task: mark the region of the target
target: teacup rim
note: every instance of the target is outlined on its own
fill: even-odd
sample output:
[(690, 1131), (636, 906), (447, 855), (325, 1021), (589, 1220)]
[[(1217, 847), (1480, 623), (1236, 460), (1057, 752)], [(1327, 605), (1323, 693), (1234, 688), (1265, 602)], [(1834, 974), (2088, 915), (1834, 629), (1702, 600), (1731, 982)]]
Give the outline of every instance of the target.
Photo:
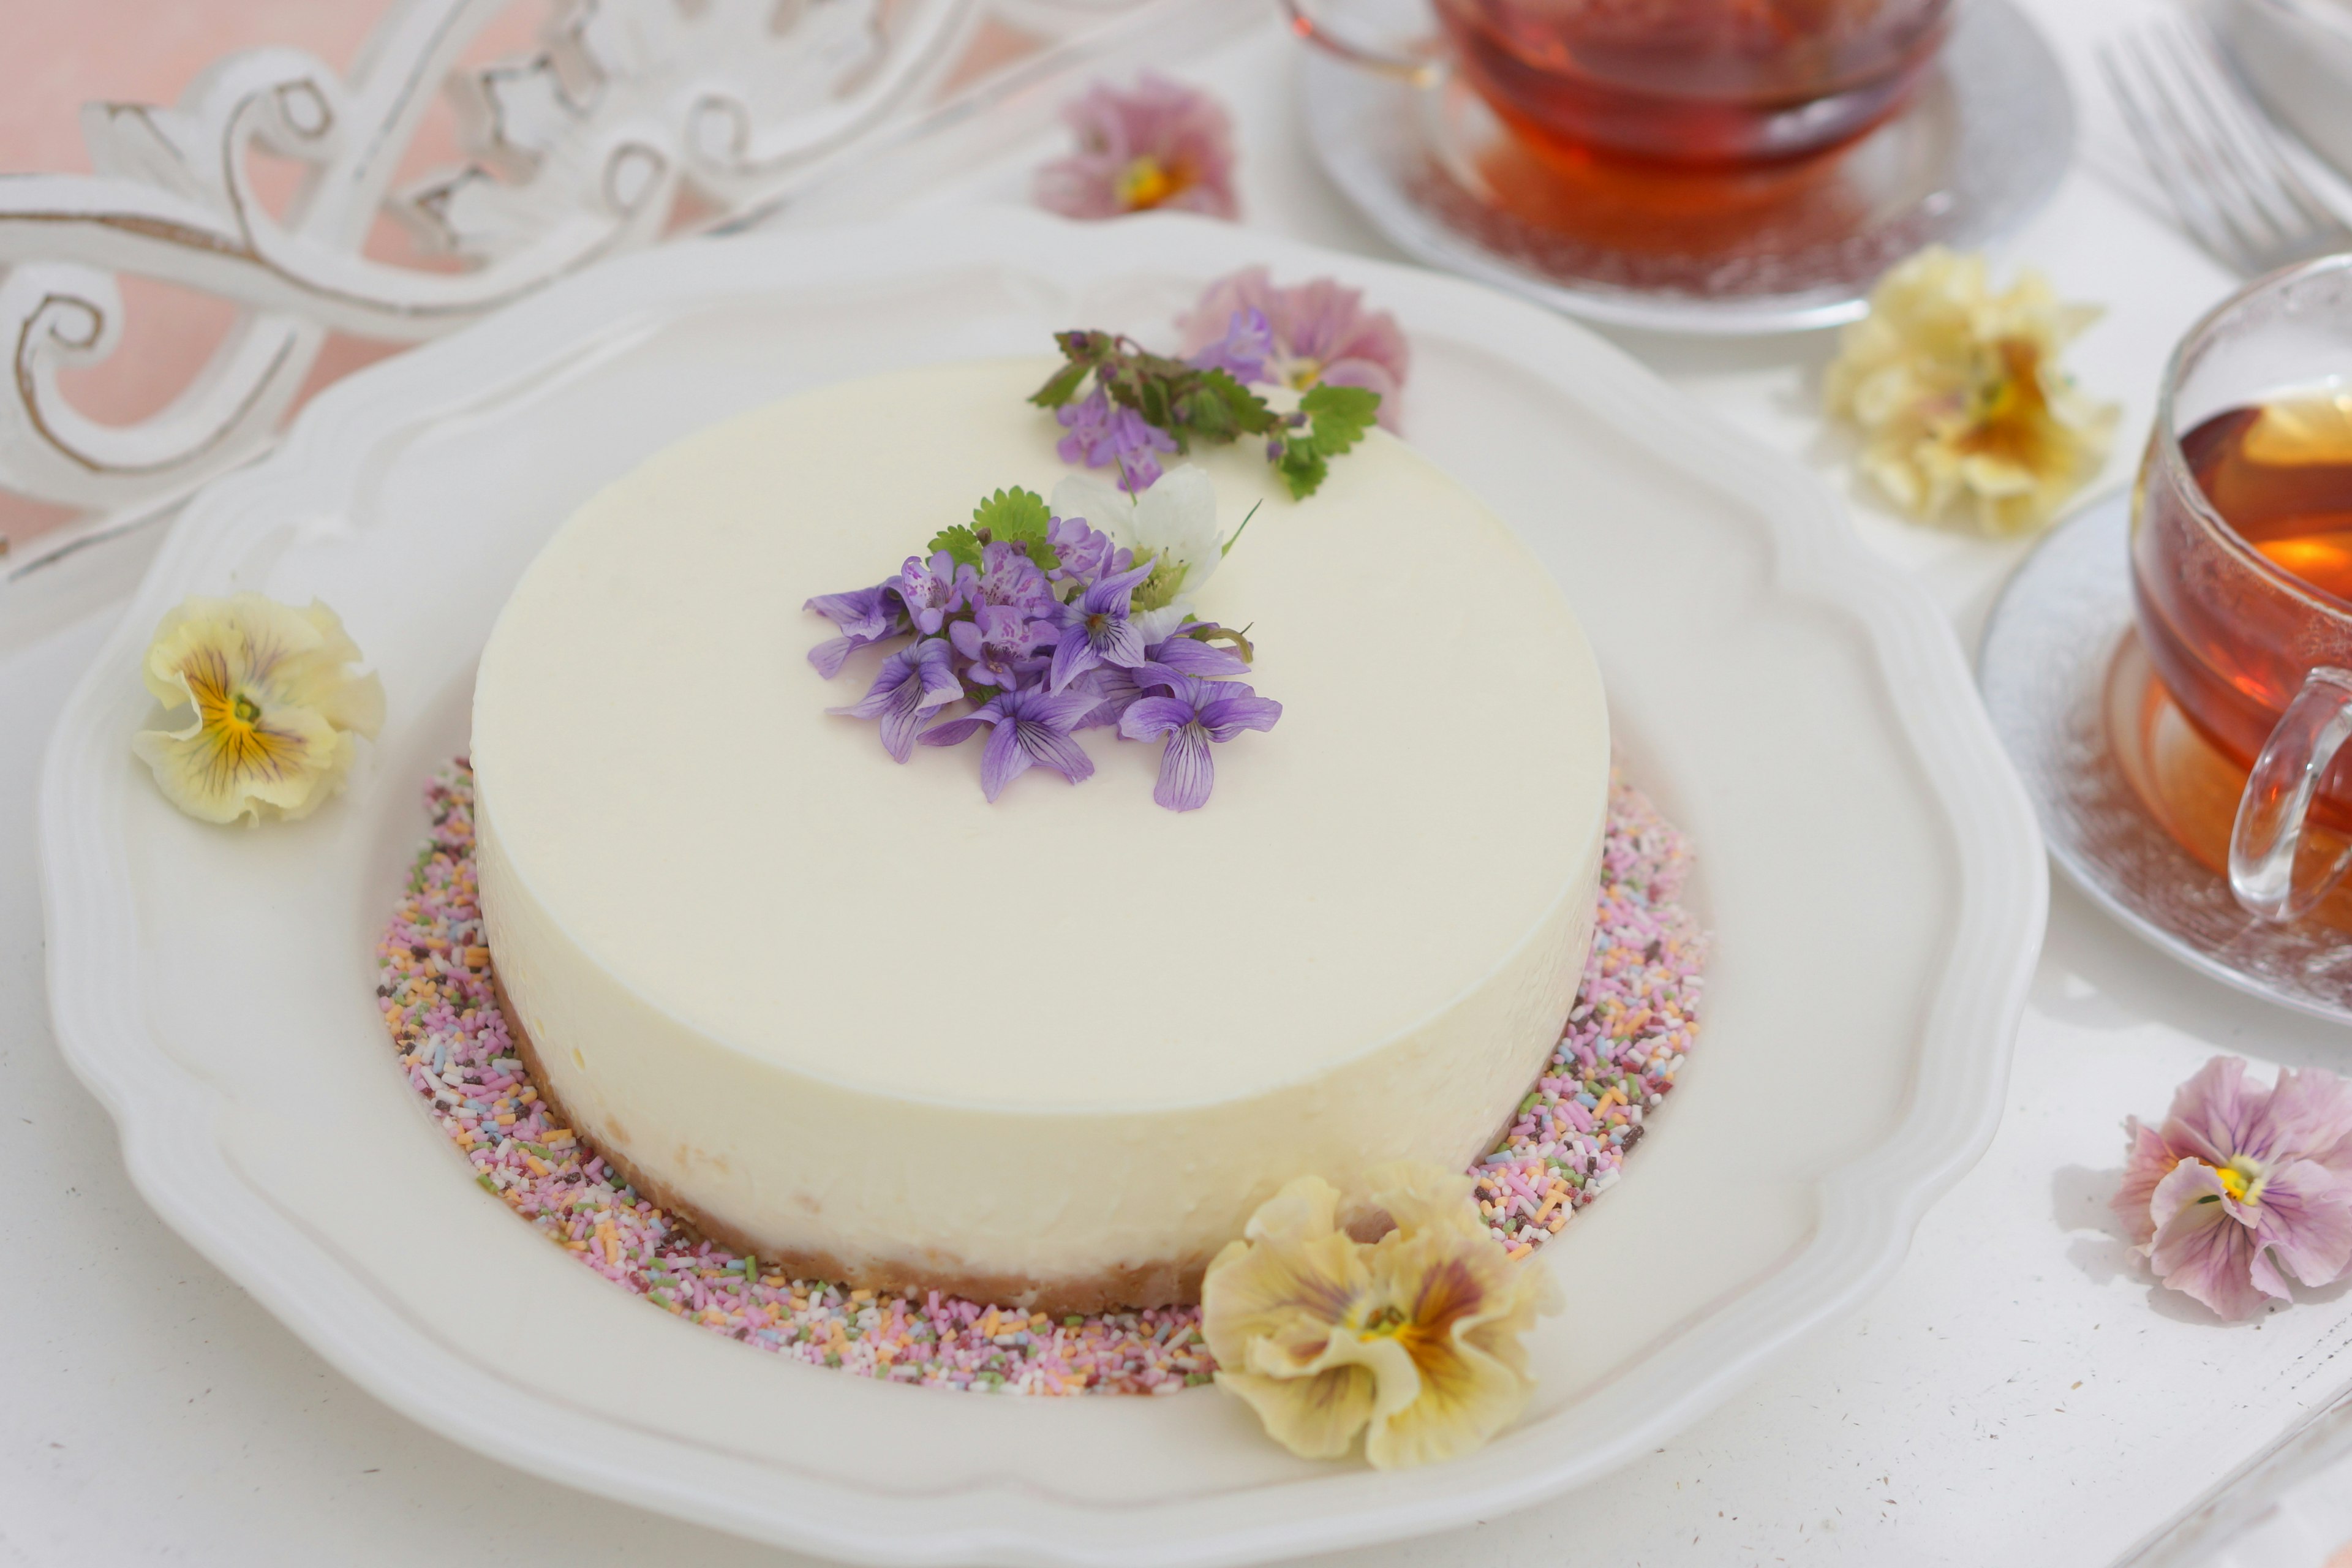
[[(2311, 278), (2333, 272), (2352, 272), (2352, 251), (2346, 250), (2292, 263), (2248, 280), (2201, 315), (2169, 353), (2161, 374), (2150, 440), (2157, 456), (2158, 479), (2179, 497), (2208, 535), (2268, 581), (2318, 612), (2352, 629), (2352, 605), (2326, 593), (2262, 553), (2212, 505), (2189, 468), (2174, 416), (2177, 388), (2195, 353), (2207, 345), (2227, 319), (2258, 298)], [(2135, 529), (2144, 512), (2145, 494), (2135, 494), (2132, 513)], [(2144, 472), (2141, 486), (2150, 481)]]

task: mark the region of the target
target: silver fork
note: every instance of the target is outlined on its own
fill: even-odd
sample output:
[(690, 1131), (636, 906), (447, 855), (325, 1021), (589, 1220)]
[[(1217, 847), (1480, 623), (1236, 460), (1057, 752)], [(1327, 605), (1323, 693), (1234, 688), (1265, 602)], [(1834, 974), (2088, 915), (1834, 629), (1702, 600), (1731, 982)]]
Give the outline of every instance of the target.
[(2249, 273), (2261, 273), (2315, 256), (2352, 248), (2352, 230), (2296, 174), (2261, 110), (2241, 87), (2210, 36), (2200, 24), (2183, 18), (2156, 25), (2101, 47), (2101, 68), (2138, 148), (2193, 237), (2223, 261)]

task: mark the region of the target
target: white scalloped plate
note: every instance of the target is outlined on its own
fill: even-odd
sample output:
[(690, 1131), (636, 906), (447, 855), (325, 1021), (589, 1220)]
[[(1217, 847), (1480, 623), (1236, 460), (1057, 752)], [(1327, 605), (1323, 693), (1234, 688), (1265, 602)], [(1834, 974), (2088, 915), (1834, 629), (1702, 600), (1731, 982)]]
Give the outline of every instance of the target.
[[(1457, 1525), (1580, 1485), (1659, 1443), (1893, 1272), (1921, 1215), (1990, 1142), (2044, 912), (2045, 868), (2031, 811), (1983, 718), (1952, 634), (1925, 595), (1867, 559), (1818, 482), (1703, 414), (1587, 331), (1481, 287), (1180, 217), (1079, 226), (1007, 210), (855, 230), (688, 245), (618, 263), (331, 389), (268, 462), (218, 480), (191, 504), (57, 729), (42, 781), (43, 860), (57, 1037), (119, 1125), (131, 1177), (165, 1219), (327, 1358), (391, 1405), (488, 1456), (585, 1489), (779, 1543), (876, 1563), (1224, 1563), (1302, 1553)], [(1597, 645), (1640, 778), (1697, 841), (1717, 949), (1703, 1044), (1620, 1186), (1546, 1251), (1574, 1306), (1536, 1338), (1541, 1388), (1527, 1419), (1473, 1461), (1397, 1475), (1289, 1458), (1219, 1394), (1034, 1402), (877, 1384), (769, 1357), (675, 1322), (577, 1267), (480, 1190), (392, 1068), (373, 1006), (372, 947), (417, 839), (423, 775), (462, 745), (472, 663), (509, 584), (547, 533), (591, 492), (671, 439), (751, 405), (877, 367), (1037, 349), (1051, 328), (1092, 323), (1157, 336), (1207, 278), (1261, 261), (1285, 279), (1334, 272), (1400, 314), (1414, 342), (1408, 433), (1521, 529), (1565, 585)], [(185, 594), (247, 588), (336, 605), (384, 678), (393, 718), (341, 800), (306, 823), (250, 833), (204, 827), (166, 806), (127, 749), (148, 710), (136, 659), (159, 615)], [(908, 410), (908, 460), (919, 460), (921, 410)]]

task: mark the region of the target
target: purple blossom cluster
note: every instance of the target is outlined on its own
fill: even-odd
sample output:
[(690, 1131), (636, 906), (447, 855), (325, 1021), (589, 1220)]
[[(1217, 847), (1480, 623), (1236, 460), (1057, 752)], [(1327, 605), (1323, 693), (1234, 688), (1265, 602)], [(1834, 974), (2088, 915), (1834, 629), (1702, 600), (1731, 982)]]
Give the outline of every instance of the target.
[(1139, 607), (1137, 595), (1152, 578), (1154, 564), (1079, 518), (1052, 518), (1037, 497), (1013, 490), (1044, 521), (1023, 537), (994, 537), (986, 526), (943, 532), (929, 555), (909, 555), (898, 574), (868, 588), (810, 598), (803, 607), (831, 619), (839, 634), (810, 650), (809, 660), (828, 680), (861, 648), (895, 643), (864, 697), (830, 713), (877, 721), (884, 750), (903, 764), (918, 746), (955, 746), (986, 731), (981, 782), (990, 802), (1031, 767), (1045, 767), (1075, 784), (1092, 775), (1095, 765), (1076, 736), (1084, 730), (1110, 729), (1121, 739), (1164, 744), (1154, 801), (1171, 811), (1192, 811), (1207, 802), (1215, 778), (1211, 746), (1275, 725), (1283, 709), (1235, 678), (1249, 672), (1244, 640), (1172, 605)]
[(1088, 396), (1055, 409), (1056, 419), (1069, 433), (1061, 438), (1056, 451), (1065, 462), (1089, 468), (1115, 464), (1120, 472), (1119, 488), (1136, 495), (1155, 482), (1163, 471), (1158, 454), (1178, 451), (1178, 444), (1167, 432), (1145, 420), (1139, 411), (1114, 402), (1099, 384)]

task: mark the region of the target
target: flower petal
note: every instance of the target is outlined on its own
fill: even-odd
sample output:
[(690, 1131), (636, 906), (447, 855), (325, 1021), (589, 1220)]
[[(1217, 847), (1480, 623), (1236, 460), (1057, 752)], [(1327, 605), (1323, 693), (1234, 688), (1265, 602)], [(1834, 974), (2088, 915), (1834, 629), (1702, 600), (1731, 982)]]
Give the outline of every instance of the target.
[(1082, 624), (1074, 623), (1064, 630), (1052, 656), (1047, 682), (1050, 690), (1059, 694), (1077, 676), (1104, 663), (1089, 639)]
[(923, 731), (918, 738), (918, 743), (932, 747), (947, 747), (961, 744), (979, 730), (994, 722), (993, 718), (974, 714), (946, 721)]
[(1300, 1458), (1334, 1458), (1344, 1457), (1371, 1415), (1376, 1385), (1371, 1371), (1361, 1365), (1340, 1365), (1308, 1376), (1280, 1378), (1221, 1369), (1216, 1374), (1217, 1385), (1241, 1398), (1255, 1411), (1269, 1436)]
[(2126, 1131), (2132, 1141), (2122, 1181), (2111, 1201), (2112, 1209), (2129, 1230), (2135, 1243), (2143, 1247), (2150, 1244), (2158, 1222), (2151, 1215), (2151, 1202), (2158, 1184), (2173, 1169), (2179, 1158), (2159, 1133), (2133, 1119), (2126, 1119)]
[(2321, 1068), (2300, 1069), (2285, 1068), (2280, 1071), (2268, 1108), (2270, 1121), (2277, 1131), (2275, 1156), (2284, 1159), (2312, 1158), (2343, 1173), (2352, 1173), (2352, 1081)]
[(918, 736), (937, 714), (935, 707), (925, 705), (925, 689), (919, 679), (909, 677), (890, 695), (879, 715), (880, 740), (888, 754), (900, 764), (908, 761)]
[(1409, 1239), (1425, 1231), (1486, 1237), (1488, 1233), (1477, 1216), (1472, 1179), (1465, 1173), (1424, 1161), (1395, 1161), (1376, 1166), (1367, 1173), (1367, 1188), (1373, 1203), (1388, 1215), (1401, 1237)]
[(2269, 1173), (2260, 1188), (2255, 1235), (2258, 1250), (2251, 1273), (2254, 1284), (2269, 1294), (2284, 1298), (2290, 1294), (2276, 1266), (2283, 1266), (2309, 1287), (2330, 1285), (2352, 1266), (2352, 1176), (2342, 1175), (2312, 1160), (2301, 1160)]
[(1284, 709), (1278, 701), (1255, 696), (1248, 688), (1233, 682), (1236, 689), (1234, 696), (1214, 695), (1200, 709), (1200, 721), (1213, 740), (1219, 742), (1228, 742), (1244, 731), (1270, 731), (1280, 718)]
[(1109, 535), (1119, 546), (1131, 549), (1135, 542), (1133, 518), (1138, 504), (1135, 499), (1107, 479), (1088, 473), (1071, 474), (1057, 484), (1050, 496), (1050, 510), (1055, 517), (1086, 521), (1094, 530)]
[(2158, 1187), (2155, 1206), (2164, 1214), (2150, 1247), (2150, 1259), (2163, 1284), (2189, 1295), (2225, 1318), (2247, 1317), (2261, 1307), (2266, 1293), (2252, 1279), (2256, 1245), (2253, 1228), (2235, 1216), (2215, 1169), (2200, 1161), (2185, 1159)]
[(1005, 786), (1031, 766), (1035, 759), (1019, 743), (1018, 724), (1014, 722), (999, 722), (994, 727), (983, 752), (982, 770), (982, 781), (985, 798), (992, 803), (997, 799)]
[(181, 731), (144, 731), (132, 737), (133, 753), (149, 765), (165, 797), (180, 809), (205, 821), (225, 824), (247, 816), (256, 823), (270, 816), (293, 820), (305, 816), (339, 792), (356, 752), (354, 742), (315, 713), (301, 708), (267, 709), (251, 726), (194, 724)]
[(1119, 721), (1119, 733), (1128, 740), (1146, 741), (1191, 723), (1194, 715), (1193, 704), (1179, 697), (1145, 697), (1128, 706)]
[[(1497, 1317), (1532, 1317), (1533, 1279), (1523, 1279), (1488, 1238), (1429, 1231), (1381, 1250), (1373, 1267), (1391, 1279), (1388, 1288), (1406, 1301), (1407, 1328), (1397, 1337), (1419, 1373), (1417, 1398), (1389, 1415), (1375, 1415), (1367, 1436), (1366, 1458), (1379, 1468), (1443, 1461), (1481, 1446), (1518, 1415), (1532, 1390), (1532, 1382), (1495, 1352), (1496, 1342), (1475, 1331)], [(1515, 1332), (1499, 1340), (1517, 1350)]]
[[(1095, 767), (1083, 747), (1069, 734), (1045, 722), (1025, 719), (998, 726), (999, 731), (1013, 730), (1019, 745), (1035, 763), (1059, 773), (1073, 784), (1091, 776)], [(1092, 705), (1090, 700), (1082, 700), (1081, 707)]]
[(1189, 812), (1206, 804), (1213, 789), (1214, 765), (1208, 736), (1199, 725), (1188, 722), (1169, 731), (1153, 794), (1155, 803), (1171, 811)]
[(2234, 1056), (2216, 1056), (2177, 1090), (2161, 1131), (2169, 1144), (2216, 1167), (2226, 1163), (2241, 1152), (2261, 1158), (2267, 1151), (2267, 1110), (2271, 1094), (2246, 1080), (2247, 1061)]
[(1216, 647), (1190, 637), (1169, 637), (1149, 647), (1149, 660), (1142, 668), (1156, 666), (1201, 679), (1223, 679), (1244, 675), (1250, 670), (1249, 663), (1230, 648)]

